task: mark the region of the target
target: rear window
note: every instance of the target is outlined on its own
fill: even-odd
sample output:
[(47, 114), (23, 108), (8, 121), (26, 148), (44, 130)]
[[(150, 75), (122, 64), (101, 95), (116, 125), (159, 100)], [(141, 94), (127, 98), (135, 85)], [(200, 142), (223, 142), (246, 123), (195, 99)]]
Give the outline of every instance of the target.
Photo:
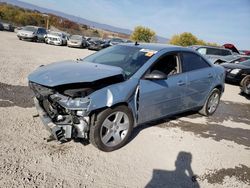
[(182, 56), (182, 72), (187, 72), (195, 70), (204, 68), (209, 67), (211, 66), (200, 56), (196, 54), (189, 52), (184, 52)]

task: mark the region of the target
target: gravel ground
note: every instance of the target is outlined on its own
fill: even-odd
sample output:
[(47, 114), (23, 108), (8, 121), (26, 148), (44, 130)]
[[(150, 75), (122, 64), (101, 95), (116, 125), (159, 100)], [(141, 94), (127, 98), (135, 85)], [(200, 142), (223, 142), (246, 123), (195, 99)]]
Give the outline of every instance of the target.
[(125, 147), (110, 153), (101, 152), (89, 144), (73, 141), (63, 144), (55, 142), (45, 142), (48, 135), (39, 118), (32, 118), (37, 113), (31, 100), (32, 95), (27, 85), (27, 75), (40, 65), (63, 60), (80, 58), (94, 52), (83, 49), (76, 49), (65, 47), (55, 46), (18, 40), (14, 33), (0, 32), (0, 126), (1, 130), (0, 139), (0, 187), (134, 187), (209, 187), (213, 188), (224, 187), (250, 187), (250, 102), (249, 98), (239, 95), (239, 86), (227, 85), (218, 110), (212, 117), (208, 118), (192, 113), (185, 114), (144, 125), (135, 128), (130, 141)]

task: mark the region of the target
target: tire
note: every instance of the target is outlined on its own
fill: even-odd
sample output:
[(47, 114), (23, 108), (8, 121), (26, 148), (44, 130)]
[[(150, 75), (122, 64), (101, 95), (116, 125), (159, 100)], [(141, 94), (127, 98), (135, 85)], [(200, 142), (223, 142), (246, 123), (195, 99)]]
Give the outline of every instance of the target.
[(134, 122), (133, 115), (127, 106), (121, 105), (123, 106), (118, 106), (114, 108), (109, 108), (104, 110), (98, 114), (96, 120), (90, 127), (89, 138), (91, 143), (96, 147), (101, 150), (106, 152), (110, 152), (118, 149), (124, 146), (127, 142), (130, 136), (133, 129)]
[(34, 37), (32, 41), (34, 42), (38, 42), (38, 37), (36, 37), (38, 36)]
[[(221, 91), (219, 89), (215, 88), (210, 92), (210, 93), (204, 105), (200, 111), (198, 112), (201, 114), (205, 116), (209, 116), (213, 115), (215, 111), (216, 111), (219, 104), (221, 95)], [(213, 99), (217, 101), (214, 101), (214, 104), (211, 105)]]
[(244, 77), (241, 82), (240, 84), (242, 92), (244, 92), (244, 93), (249, 95), (250, 93), (250, 75), (249, 75), (245, 77)]

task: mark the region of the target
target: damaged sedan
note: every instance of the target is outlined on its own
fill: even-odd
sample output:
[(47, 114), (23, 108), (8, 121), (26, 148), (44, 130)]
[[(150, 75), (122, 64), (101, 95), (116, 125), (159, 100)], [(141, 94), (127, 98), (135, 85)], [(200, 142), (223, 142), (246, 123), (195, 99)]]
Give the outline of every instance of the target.
[(196, 52), (191, 49), (174, 46), (155, 44), (120, 44), (107, 48), (82, 59), (74, 61), (66, 61), (39, 67), (39, 68), (29, 75), (29, 85), (35, 94), (34, 101), (39, 114), (45, 126), (56, 140), (63, 142), (73, 139), (80, 138), (89, 140), (93, 145), (103, 151), (112, 151), (124, 146), (127, 142), (131, 134), (134, 127), (143, 123), (191, 110), (196, 110), (202, 114), (208, 116), (213, 114), (217, 108), (222, 94), (224, 90), (224, 70), (221, 66), (215, 65), (209, 62)]

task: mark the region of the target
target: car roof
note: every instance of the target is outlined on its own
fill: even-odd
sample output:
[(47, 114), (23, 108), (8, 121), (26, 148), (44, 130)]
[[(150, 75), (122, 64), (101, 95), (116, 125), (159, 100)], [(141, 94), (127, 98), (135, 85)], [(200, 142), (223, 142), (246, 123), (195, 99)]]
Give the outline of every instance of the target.
[(231, 51), (231, 50), (226, 48), (222, 46), (215, 46), (201, 45), (193, 45), (188, 47), (195, 48), (197, 48), (195, 49), (202, 47), (210, 48), (219, 49)]
[(177, 50), (184, 51), (182, 50), (189, 51), (194, 51), (194, 50), (184, 47), (172, 45), (167, 44), (153, 43), (136, 43), (138, 44), (132, 43), (123, 43), (118, 45), (127, 46), (132, 46), (137, 47), (143, 49), (148, 49), (157, 51), (164, 50), (164, 49), (167, 50), (173, 50), (171, 49)]

